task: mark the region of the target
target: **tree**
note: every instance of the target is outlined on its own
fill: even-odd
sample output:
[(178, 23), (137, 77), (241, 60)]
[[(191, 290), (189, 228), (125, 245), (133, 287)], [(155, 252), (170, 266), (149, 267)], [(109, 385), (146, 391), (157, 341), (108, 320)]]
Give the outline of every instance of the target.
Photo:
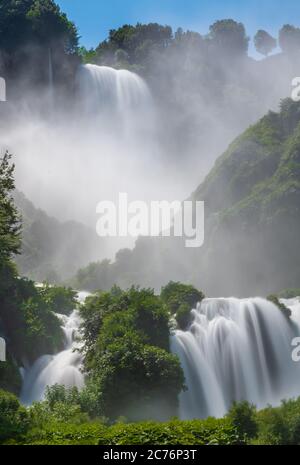
[(231, 19), (223, 19), (215, 22), (209, 29), (209, 38), (214, 46), (216, 51), (225, 52), (227, 56), (231, 56), (233, 57), (247, 54), (249, 39), (246, 35), (245, 28), (243, 24), (235, 21)]
[[(110, 30), (108, 39), (99, 44), (96, 50), (99, 63), (105, 64), (115, 64), (119, 62), (123, 62), (126, 56), (125, 62), (131, 64), (145, 65), (154, 52), (161, 52), (171, 43), (172, 37), (172, 29), (168, 26), (162, 26), (156, 23), (143, 24), (137, 23), (136, 26), (126, 24), (117, 29)], [(124, 52), (120, 61), (120, 55), (121, 51)]]
[(299, 51), (300, 51), (300, 28), (295, 27), (287, 24), (283, 26), (279, 32), (279, 44), (281, 48), (284, 53), (293, 53)]
[[(34, 81), (39, 84), (49, 84), (49, 57), (51, 58), (54, 75), (54, 82), (59, 82), (63, 84), (68, 80), (79, 60), (77, 56), (78, 38), (76, 27), (61, 11), (58, 5), (52, 0), (5, 0), (0, 3), (0, 27), (1, 61), (4, 75), (14, 82), (15, 87), (18, 88), (17, 83), (24, 83), (24, 75), (28, 75), (29, 69), (32, 86)], [(17, 96), (17, 91), (12, 94)]]
[(270, 53), (271, 53), (274, 48), (276, 48), (277, 43), (276, 39), (271, 36), (267, 31), (263, 30), (258, 30), (254, 38), (254, 42), (257, 52), (262, 54), (266, 56)]
[(26, 433), (30, 423), (29, 416), (25, 408), (21, 406), (16, 396), (10, 393), (0, 390), (0, 442), (6, 439), (11, 438), (15, 438), (22, 435)]
[(124, 337), (116, 338), (114, 342), (110, 344), (97, 360), (97, 368), (90, 379), (90, 383), (94, 384), (98, 393), (99, 410), (98, 415), (104, 415), (114, 420), (121, 415), (131, 420), (150, 419), (150, 418), (164, 420), (175, 414), (178, 406), (178, 395), (183, 387), (184, 379), (178, 358), (164, 350), (157, 347), (142, 344), (139, 340), (138, 336), (134, 337), (132, 333), (128, 333)]
[(179, 309), (182, 305), (188, 305), (190, 310), (196, 306), (198, 302), (202, 301), (204, 297), (204, 294), (191, 285), (184, 284), (177, 282), (170, 281), (166, 286), (162, 288), (161, 292), (161, 296), (162, 300), (166, 303), (171, 314), (175, 314)]
[(0, 6), (0, 34), (1, 48), (9, 52), (13, 52), (18, 48), (23, 47), (29, 44), (41, 45), (60, 44), (68, 53), (72, 53), (76, 50), (78, 43), (78, 35), (75, 25), (67, 19), (66, 15), (62, 13), (58, 5), (52, 0), (4, 0)]
[(20, 218), (13, 201), (11, 193), (14, 189), (14, 180), (13, 176), (14, 170), (14, 165), (10, 163), (11, 156), (7, 151), (1, 159), (0, 157), (0, 264), (10, 259), (12, 255), (20, 252), (21, 241), (20, 236), (21, 227)]
[(252, 404), (246, 401), (240, 402), (233, 402), (232, 406), (228, 412), (227, 417), (231, 420), (232, 424), (236, 427), (238, 434), (242, 437), (249, 438), (249, 439), (253, 438), (257, 435), (258, 429), (258, 425), (256, 415), (256, 407)]
[(43, 286), (38, 289), (38, 292), (44, 300), (52, 310), (53, 312), (68, 315), (75, 309), (77, 303), (76, 298), (76, 292), (71, 289), (73, 288), (68, 288), (60, 286), (49, 286), (46, 282)]
[(32, 5), (26, 16), (30, 23), (32, 33), (35, 39), (39, 43), (43, 43), (49, 46), (53, 43), (56, 46), (60, 46), (68, 53), (73, 53), (76, 51), (78, 44), (78, 36), (76, 28), (72, 22), (68, 20), (66, 15), (60, 11), (59, 6), (52, 0), (35, 0)]
[(107, 416), (114, 419), (123, 414), (131, 419), (144, 418), (165, 418), (177, 413), (178, 394), (183, 387), (184, 377), (178, 358), (169, 352), (169, 316), (165, 303), (149, 289), (130, 288), (127, 292), (115, 287), (111, 292), (100, 293), (87, 299), (81, 310), (85, 358), (85, 366), (88, 376), (86, 392), (89, 399), (95, 399), (97, 414)]

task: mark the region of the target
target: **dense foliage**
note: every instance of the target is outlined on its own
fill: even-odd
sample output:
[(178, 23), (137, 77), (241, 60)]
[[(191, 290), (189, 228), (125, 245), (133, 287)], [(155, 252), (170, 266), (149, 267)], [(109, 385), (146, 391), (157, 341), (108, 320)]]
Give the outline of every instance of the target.
[(115, 419), (122, 414), (131, 419), (148, 418), (167, 418), (176, 413), (179, 392), (183, 387), (183, 375), (178, 358), (169, 352), (169, 313), (167, 308), (159, 297), (150, 289), (139, 289), (133, 287), (127, 291), (122, 291), (115, 286), (110, 292), (100, 292), (88, 298), (80, 311), (83, 322), (82, 329), (84, 342), (85, 366), (88, 376), (86, 392), (96, 400), (95, 413)]
[(62, 386), (54, 386), (49, 389), (43, 402), (36, 403), (28, 409), (22, 407), (16, 397), (9, 393), (0, 390), (0, 444), (55, 444), (76, 445), (80, 444), (101, 445), (135, 445), (139, 444), (156, 445), (229, 445), (248, 444), (271, 445), (299, 445), (300, 398), (283, 401), (279, 407), (268, 407), (258, 412), (255, 406), (245, 401), (233, 404), (227, 415), (222, 419), (209, 418), (202, 420), (181, 421), (175, 418), (167, 422), (159, 422), (149, 421), (130, 423), (124, 418), (119, 418), (114, 424), (102, 417), (92, 418), (86, 413), (85, 408), (84, 396), (75, 389), (68, 390)]
[(14, 188), (14, 180), (13, 176), (14, 166), (10, 162), (10, 156), (6, 153), (0, 160), (0, 293), (0, 335), (6, 339), (7, 353), (7, 362), (0, 362), (0, 387), (19, 394), (21, 385), (21, 379), (18, 367), (32, 362), (41, 355), (55, 353), (64, 346), (64, 334), (61, 328), (61, 322), (54, 312), (69, 313), (76, 306), (75, 294), (72, 290), (61, 287), (37, 287), (34, 282), (19, 276), (17, 269), (12, 259), (19, 252), (21, 243), (20, 234), (21, 222), (12, 195)]
[(263, 30), (258, 30), (254, 38), (255, 47), (258, 52), (266, 56), (273, 51), (274, 48), (276, 47), (277, 43), (276, 39), (271, 36), (267, 31)]
[(279, 292), (278, 295), (279, 298), (286, 298), (286, 299), (298, 297), (300, 296), (300, 288), (295, 288), (291, 289), (286, 289)]
[(29, 426), (29, 415), (26, 409), (21, 406), (17, 398), (12, 394), (4, 391), (0, 389), (0, 444), (5, 440), (11, 438), (17, 439), (21, 437), (25, 434)]
[[(78, 34), (75, 26), (60, 9), (58, 5), (52, 0), (5, 0), (0, 3), (0, 62), (1, 74), (15, 82), (15, 92), (19, 84), (23, 85), (23, 81), (29, 79), (36, 84), (49, 84), (49, 58), (52, 61), (55, 81), (62, 83), (64, 78), (71, 77), (78, 62), (75, 56), (78, 44)], [(11, 93), (12, 99), (15, 94)]]
[(76, 297), (76, 292), (72, 288), (68, 288), (60, 286), (51, 286), (46, 283), (38, 289), (39, 293), (43, 299), (51, 309), (53, 312), (68, 315), (73, 311), (76, 306), (77, 302)]
[[(151, 69), (159, 57), (166, 56), (179, 51), (184, 46), (195, 47), (200, 55), (215, 55), (218, 59), (227, 60), (238, 59), (247, 55), (250, 38), (247, 37), (244, 25), (231, 19), (216, 20), (209, 28), (208, 34), (202, 36), (198, 33), (180, 28), (173, 32), (170, 26), (165, 26), (155, 23), (130, 25), (126, 24), (119, 28), (110, 30), (107, 39), (102, 42), (94, 49), (87, 50), (84, 46), (80, 48), (79, 52), (85, 62), (93, 62), (98, 64), (133, 69), (143, 72), (151, 73)], [(299, 29), (290, 25), (284, 25), (279, 32), (279, 44), (284, 52), (291, 53), (300, 45)], [(277, 41), (267, 31), (259, 29), (254, 37), (254, 43), (258, 52), (266, 56), (276, 47)]]
[(162, 287), (161, 294), (161, 299), (166, 303), (171, 314), (175, 314), (179, 308), (183, 304), (187, 304), (191, 309), (196, 307), (197, 303), (201, 302), (204, 298), (204, 294), (193, 286), (177, 282), (170, 281), (166, 286)]
[(192, 315), (191, 310), (197, 306), (204, 298), (204, 294), (191, 285), (171, 281), (164, 287), (162, 287), (161, 294), (161, 299), (165, 302), (168, 307), (170, 313), (175, 316), (176, 321), (179, 328), (185, 331), (189, 325), (192, 321)]

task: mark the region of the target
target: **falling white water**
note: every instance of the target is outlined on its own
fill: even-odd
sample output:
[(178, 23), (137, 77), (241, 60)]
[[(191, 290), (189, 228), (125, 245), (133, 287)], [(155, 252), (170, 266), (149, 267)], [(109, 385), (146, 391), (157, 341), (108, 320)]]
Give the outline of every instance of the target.
[[(76, 340), (78, 337), (78, 330), (80, 323), (80, 318), (76, 309), (69, 316), (63, 315), (58, 315), (62, 322), (62, 328), (65, 334), (65, 346), (64, 350), (55, 355), (44, 355), (38, 358), (32, 366), (23, 371), (23, 382), (20, 399), (26, 405), (30, 405), (32, 402), (42, 400), (47, 386), (59, 384), (69, 387), (77, 386), (80, 390), (84, 385), (84, 377), (81, 371), (82, 357), (80, 353), (74, 349), (81, 345)], [(82, 303), (88, 294), (84, 292), (78, 293), (78, 300)]]
[(136, 74), (125, 69), (117, 70), (111, 67), (88, 64), (80, 67), (77, 78), (79, 93), (79, 100), (80, 110), (84, 109), (83, 116), (92, 117), (97, 122), (101, 123), (101, 131), (111, 129), (116, 135), (116, 129), (120, 135), (132, 138), (133, 134), (135, 139), (141, 136), (153, 137), (153, 131), (155, 126), (154, 117), (154, 109), (152, 97), (146, 84), (143, 79)]
[[(16, 107), (13, 121), (0, 131), (1, 147), (9, 147), (15, 158), (16, 166), (16, 186), (40, 209), (62, 221), (75, 220), (85, 223), (94, 229), (97, 219), (96, 206), (100, 200), (110, 200), (117, 203), (119, 192), (127, 192), (130, 201), (139, 200), (147, 202), (164, 199), (170, 201), (187, 196), (188, 187), (180, 182), (182, 175), (172, 164), (165, 162), (161, 139), (163, 128), (157, 124), (158, 118), (157, 114), (158, 108), (145, 81), (138, 75), (129, 71), (94, 65), (85, 65), (78, 68), (73, 104), (64, 105), (56, 93), (53, 107), (49, 107), (48, 94), (39, 96), (39, 102), (32, 107), (23, 109)], [(114, 257), (115, 253), (121, 248), (134, 246), (134, 239), (117, 237), (108, 239), (95, 250), (95, 260)], [(47, 115), (40, 111), (40, 107), (47, 110)]]
[(199, 418), (210, 416), (221, 417), (227, 412), (233, 401), (247, 400), (254, 403), (259, 409), (269, 404), (276, 405), (284, 398), (300, 396), (300, 364), (293, 362), (291, 357), (292, 349), (291, 342), (294, 337), (300, 335), (300, 303), (299, 299), (285, 301), (292, 311), (292, 316), (289, 321), (275, 305), (261, 298), (244, 299), (226, 298), (206, 299), (193, 310), (193, 322), (187, 331), (176, 331), (171, 341), (172, 351), (179, 356), (184, 371), (188, 390), (180, 394), (180, 415), (182, 419)]

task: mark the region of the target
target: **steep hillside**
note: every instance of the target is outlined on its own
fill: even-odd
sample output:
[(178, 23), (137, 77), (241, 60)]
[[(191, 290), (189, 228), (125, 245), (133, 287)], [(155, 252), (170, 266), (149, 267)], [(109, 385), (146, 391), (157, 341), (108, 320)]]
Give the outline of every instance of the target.
[[(205, 202), (205, 243), (201, 249), (186, 249), (179, 239), (139, 239), (134, 250), (119, 252), (115, 263), (106, 269), (106, 285), (117, 282), (124, 286), (137, 282), (142, 285), (158, 287), (173, 279), (193, 282), (212, 295), (242, 295), (265, 294), (285, 288), (299, 287), (300, 273), (300, 104), (285, 99), (281, 104), (280, 113), (270, 112), (233, 142), (228, 149), (217, 161), (214, 167), (205, 180), (191, 196), (192, 200), (201, 200)], [(93, 287), (101, 287), (101, 279), (95, 280), (96, 274), (100, 277), (103, 264), (93, 264)], [(89, 282), (89, 269), (81, 270), (77, 277), (79, 282), (84, 276), (85, 284)]]
[(226, 153), (218, 160), (214, 168), (204, 182), (193, 195), (193, 199), (204, 200), (206, 208), (206, 243), (202, 253), (203, 264), (200, 268), (209, 272), (202, 278), (212, 292), (216, 288), (219, 292), (252, 293), (270, 292), (288, 286), (296, 286), (300, 279), (300, 177), (300, 105), (287, 100), (281, 103), (281, 110), (279, 114), (271, 112), (250, 128), (230, 146)]

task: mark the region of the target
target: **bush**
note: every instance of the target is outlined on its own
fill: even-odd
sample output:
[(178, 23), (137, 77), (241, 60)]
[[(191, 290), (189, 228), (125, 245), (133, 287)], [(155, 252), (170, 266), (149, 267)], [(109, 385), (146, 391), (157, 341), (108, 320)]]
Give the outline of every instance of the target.
[(183, 387), (184, 377), (178, 358), (170, 353), (169, 342), (170, 331), (169, 324), (169, 314), (166, 306), (159, 297), (155, 295), (153, 290), (133, 288), (123, 291), (114, 287), (111, 292), (99, 293), (86, 301), (80, 311), (83, 321), (82, 327), (84, 340), (85, 366), (88, 375), (87, 386), (83, 391), (86, 396), (87, 402), (91, 401), (98, 415), (104, 415), (114, 420), (122, 414), (133, 420), (149, 418), (164, 420), (177, 413), (178, 395)]
[(7, 354), (7, 358), (6, 362), (0, 362), (0, 389), (11, 392), (17, 395), (20, 393), (22, 382), (22, 380), (19, 369), (17, 365), (10, 355), (11, 354)]
[(46, 387), (45, 397), (44, 401), (36, 403), (30, 408), (30, 412), (32, 423), (35, 427), (43, 427), (50, 422), (55, 423), (59, 422), (77, 424), (86, 423), (89, 419), (88, 414), (82, 409), (81, 402), (81, 395), (76, 387), (70, 388), (69, 389), (62, 385), (55, 384), (55, 385)]
[(258, 429), (256, 414), (256, 407), (252, 404), (246, 401), (238, 402), (234, 402), (227, 415), (227, 418), (229, 418), (236, 429), (240, 437), (244, 437), (245, 439), (249, 439), (253, 438), (257, 435)]
[(39, 293), (33, 282), (24, 278), (19, 278), (15, 266), (11, 263), (7, 263), (0, 267), (0, 312), (1, 326), (4, 336), (7, 340), (7, 350), (14, 355), (17, 363), (21, 364), (22, 360), (26, 359), (31, 362), (41, 355), (47, 353), (54, 353), (62, 348), (64, 343), (64, 334), (62, 330), (60, 321), (48, 304)]
[(282, 401), (281, 406), (275, 408), (269, 407), (259, 412), (258, 411), (259, 432), (259, 436), (258, 440), (263, 444), (292, 445), (300, 445), (300, 398), (296, 399), (287, 400)]
[(282, 291), (278, 294), (278, 298), (286, 298), (286, 299), (298, 297), (300, 296), (300, 288), (295, 288), (291, 289), (286, 289)]
[(162, 288), (161, 293), (161, 299), (166, 303), (171, 314), (175, 314), (179, 308), (183, 304), (188, 305), (190, 309), (194, 308), (198, 302), (201, 302), (204, 298), (204, 294), (200, 291), (199, 291), (191, 285), (188, 285), (177, 282), (170, 281), (166, 286)]
[(209, 418), (205, 420), (182, 421), (175, 419), (166, 423), (145, 422), (130, 424), (117, 424), (112, 426), (105, 431), (105, 435), (97, 442), (101, 445), (197, 445), (228, 445), (243, 444), (243, 439), (239, 437), (233, 425), (226, 419), (221, 419)]
[(34, 428), (27, 435), (25, 440), (27, 444), (39, 444), (76, 445), (80, 444), (101, 445), (208, 445), (231, 445), (244, 444), (243, 438), (239, 437), (234, 427), (228, 419), (219, 419), (209, 418), (205, 420), (182, 421), (175, 419), (165, 423), (161, 423), (150, 421), (138, 423), (123, 423), (119, 422), (109, 427), (102, 423), (101, 421), (86, 423), (79, 425), (70, 424), (48, 423), (42, 428)]
[(16, 396), (12, 394), (2, 390), (0, 390), (0, 443), (10, 438), (17, 438), (25, 434), (29, 427), (29, 416), (27, 410), (21, 406)]
[(177, 357), (160, 348), (146, 345), (141, 343), (136, 335), (130, 333), (122, 338), (117, 338), (114, 343), (109, 345), (97, 358), (97, 365), (93, 371), (88, 385), (90, 389), (94, 388), (98, 403), (98, 415), (103, 415), (115, 419), (122, 415), (133, 421), (150, 418), (162, 421), (168, 419), (177, 412), (178, 402), (178, 395), (183, 387), (184, 377)]
[(177, 311), (176, 315), (176, 319), (179, 329), (183, 330), (183, 331), (187, 329), (190, 324), (192, 320), (191, 307), (187, 304), (181, 304)]
[(77, 302), (76, 297), (76, 292), (70, 288), (63, 287), (57, 286), (50, 286), (46, 283), (44, 286), (39, 288), (38, 291), (51, 310), (56, 313), (68, 315), (73, 311), (76, 306)]
[(269, 407), (258, 413), (258, 417), (259, 433), (256, 443), (260, 444), (271, 445), (284, 445), (289, 443), (289, 433), (288, 426), (285, 421), (280, 408), (275, 408)]

